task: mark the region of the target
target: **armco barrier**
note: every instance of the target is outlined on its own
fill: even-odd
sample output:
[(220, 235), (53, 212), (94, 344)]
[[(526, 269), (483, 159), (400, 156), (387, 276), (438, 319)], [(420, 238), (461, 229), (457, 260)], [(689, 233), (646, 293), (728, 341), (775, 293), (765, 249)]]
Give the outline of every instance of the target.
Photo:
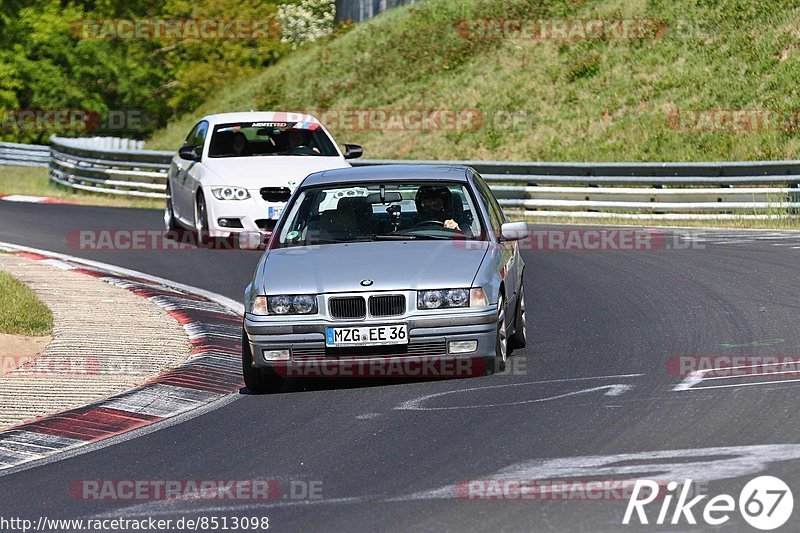
[(0, 165), (31, 166), (48, 166), (49, 160), (49, 147), (42, 145), (23, 144), (0, 142)]
[(171, 157), (171, 152), (139, 150), (124, 150), (87, 146), (79, 140), (63, 138), (53, 136), (51, 140), (50, 155), (50, 178), (56, 183), (77, 189), (108, 194), (157, 198), (165, 198), (166, 179)]
[[(661, 163), (585, 163), (383, 160), (354, 160), (353, 165), (360, 166), (383, 164), (447, 164), (472, 166), (489, 182), (504, 208), (536, 216), (614, 217), (701, 218), (748, 218), (793, 217), (800, 208), (800, 161)], [(108, 194), (164, 198), (165, 182), (173, 152), (140, 150), (100, 149), (77, 140), (53, 136), (51, 140), (49, 164), (51, 179), (68, 187)], [(15, 145), (15, 150), (22, 150), (25, 145)]]

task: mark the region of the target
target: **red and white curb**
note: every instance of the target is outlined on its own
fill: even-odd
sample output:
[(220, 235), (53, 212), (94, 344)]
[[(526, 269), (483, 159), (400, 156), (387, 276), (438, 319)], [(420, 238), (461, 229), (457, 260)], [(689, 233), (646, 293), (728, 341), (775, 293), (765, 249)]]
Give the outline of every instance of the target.
[(69, 204), (73, 205), (76, 203), (55, 198), (35, 196), (21, 195), (0, 195), (0, 200), (5, 201), (21, 203), (30, 203), (53, 204)]
[(183, 325), (192, 346), (192, 356), (182, 364), (165, 372), (146, 384), (97, 402), (34, 420), (0, 432), (0, 471), (94, 443), (158, 422), (206, 405), (242, 388), (241, 365), (241, 316), (240, 307), (216, 295), (142, 274), (115, 268), (106, 268), (97, 263), (40, 251), (30, 252), (21, 247), (0, 243), (0, 247), (31, 259), (43, 261), (58, 267), (86, 274), (123, 288), (148, 299), (163, 309)]

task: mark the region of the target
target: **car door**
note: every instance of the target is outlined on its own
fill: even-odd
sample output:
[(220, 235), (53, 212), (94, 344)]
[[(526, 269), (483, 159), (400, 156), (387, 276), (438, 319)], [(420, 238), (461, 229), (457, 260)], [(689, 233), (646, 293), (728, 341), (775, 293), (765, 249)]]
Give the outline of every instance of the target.
[(491, 229), (498, 239), (498, 244), (501, 257), (501, 267), (505, 284), (506, 296), (508, 305), (515, 305), (519, 287), (521, 271), (520, 256), (518, 248), (518, 241), (504, 241), (501, 236), (501, 228), (506, 219), (503, 211), (487, 183), (476, 171), (472, 177), (487, 212)]
[[(189, 161), (176, 156), (175, 160), (175, 173), (171, 182), (173, 187), (172, 192), (174, 205), (179, 216), (186, 223), (194, 223), (194, 192), (201, 168), (201, 161)], [(199, 121), (192, 129), (184, 142), (183, 146), (201, 147), (201, 151), (204, 145), (208, 130), (208, 121)]]

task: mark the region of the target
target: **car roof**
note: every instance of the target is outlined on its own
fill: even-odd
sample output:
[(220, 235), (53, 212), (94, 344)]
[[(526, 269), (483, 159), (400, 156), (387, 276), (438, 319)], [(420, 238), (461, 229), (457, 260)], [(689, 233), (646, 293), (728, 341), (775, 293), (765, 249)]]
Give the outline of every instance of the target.
[(312, 186), (332, 184), (346, 182), (359, 182), (392, 181), (405, 179), (418, 180), (436, 180), (462, 182), (467, 182), (467, 171), (469, 167), (443, 164), (439, 165), (401, 164), (387, 164), (383, 165), (367, 165), (356, 167), (327, 170), (311, 174), (304, 180), (301, 186)]
[(206, 120), (211, 125), (240, 122), (247, 122), (251, 121), (258, 122), (307, 122), (321, 124), (314, 116), (307, 114), (298, 112), (276, 111), (250, 111), (248, 112), (235, 112), (214, 114), (205, 116), (200, 120)]

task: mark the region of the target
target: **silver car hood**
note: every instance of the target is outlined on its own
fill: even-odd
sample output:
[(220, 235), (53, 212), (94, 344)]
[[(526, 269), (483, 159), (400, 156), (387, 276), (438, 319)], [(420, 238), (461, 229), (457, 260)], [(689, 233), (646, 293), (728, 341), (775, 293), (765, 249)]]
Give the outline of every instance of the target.
[[(261, 274), (262, 294), (302, 294), (321, 293), (470, 287), (488, 248), (489, 242), (471, 241), (379, 241), (321, 245), (274, 249), (269, 252)], [(373, 282), (371, 286), (361, 286), (361, 281), (367, 279)]]

